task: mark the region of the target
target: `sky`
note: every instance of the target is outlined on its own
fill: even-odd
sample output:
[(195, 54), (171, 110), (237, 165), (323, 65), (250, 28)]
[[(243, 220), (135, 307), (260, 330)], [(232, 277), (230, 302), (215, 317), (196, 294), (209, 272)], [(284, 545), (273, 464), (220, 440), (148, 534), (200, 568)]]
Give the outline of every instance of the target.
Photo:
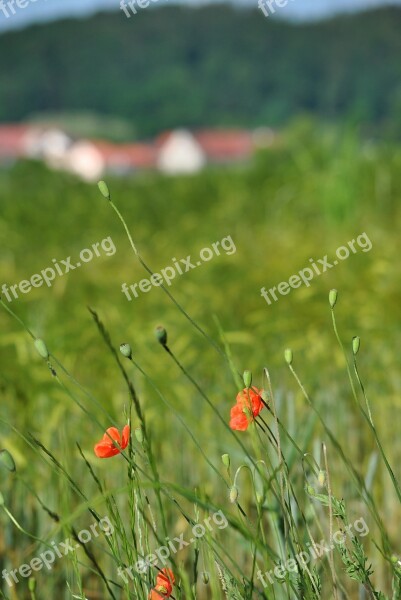
[[(44, 21), (65, 16), (77, 16), (89, 14), (102, 10), (119, 10), (120, 0), (24, 0), (28, 5), (24, 8), (17, 8), (15, 0), (12, 0), (15, 7), (15, 15), (8, 10), (8, 18), (0, 9), (0, 31), (21, 27), (33, 22)], [(288, 6), (276, 10), (283, 18), (312, 19), (324, 17), (340, 12), (357, 10), (389, 5), (401, 5), (401, 0), (288, 0)], [(250, 6), (257, 6), (257, 0), (230, 0), (235, 3), (240, 3)], [(209, 0), (183, 0), (181, 2), (190, 5), (203, 4)], [(2, 0), (5, 7), (10, 0)], [(121, 11), (122, 18), (125, 18), (123, 12)]]

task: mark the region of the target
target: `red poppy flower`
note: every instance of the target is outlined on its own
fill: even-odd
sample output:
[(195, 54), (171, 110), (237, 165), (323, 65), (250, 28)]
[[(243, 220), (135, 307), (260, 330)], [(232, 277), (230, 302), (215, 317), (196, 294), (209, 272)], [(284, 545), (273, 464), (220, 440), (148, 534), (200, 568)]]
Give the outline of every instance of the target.
[(156, 580), (156, 585), (154, 589), (152, 589), (149, 595), (149, 600), (162, 600), (170, 597), (175, 580), (172, 570), (164, 568), (158, 574)]
[[(94, 450), (96, 456), (100, 458), (108, 458), (118, 454), (127, 447), (130, 436), (130, 428), (127, 424), (123, 429), (121, 436), (119, 431), (114, 427), (108, 428), (101, 441), (95, 445)], [(119, 447), (117, 447), (112, 441), (114, 440)]]
[(245, 431), (256, 416), (258, 416), (264, 406), (261, 395), (264, 391), (254, 387), (249, 389), (245, 388), (240, 392), (239, 392), (236, 398), (236, 405), (232, 408), (230, 413), (231, 417), (229, 425), (234, 430)]

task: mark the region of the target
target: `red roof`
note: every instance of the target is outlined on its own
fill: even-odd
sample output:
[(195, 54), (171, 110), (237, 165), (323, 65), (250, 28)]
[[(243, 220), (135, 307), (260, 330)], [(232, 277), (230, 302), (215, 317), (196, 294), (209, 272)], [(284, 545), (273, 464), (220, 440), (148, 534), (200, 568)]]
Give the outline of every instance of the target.
[(209, 159), (216, 160), (229, 160), (245, 158), (251, 156), (253, 149), (252, 137), (250, 132), (242, 130), (203, 130), (195, 132), (194, 136)]
[(17, 157), (24, 154), (25, 140), (26, 135), (30, 127), (23, 125), (0, 125), (0, 156), (13, 157)]
[(96, 140), (91, 142), (101, 154), (108, 166), (124, 166), (138, 168), (153, 167), (156, 163), (156, 149), (150, 144), (141, 143), (131, 144), (115, 144), (101, 140)]
[[(200, 146), (208, 159), (212, 161), (217, 161), (234, 160), (247, 158), (252, 155), (254, 148), (251, 132), (244, 130), (217, 130), (200, 130), (190, 132), (195, 140)], [(167, 142), (170, 136), (174, 134), (174, 131), (166, 131), (159, 135), (156, 140), (156, 146), (159, 148)]]

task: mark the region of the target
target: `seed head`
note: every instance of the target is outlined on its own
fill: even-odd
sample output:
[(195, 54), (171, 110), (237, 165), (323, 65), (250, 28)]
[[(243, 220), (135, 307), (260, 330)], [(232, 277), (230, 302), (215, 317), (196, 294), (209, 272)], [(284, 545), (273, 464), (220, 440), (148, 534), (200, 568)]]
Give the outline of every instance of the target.
[(251, 371), (247, 370), (245, 370), (243, 374), (243, 378), (244, 384), (246, 388), (250, 388), (252, 383), (252, 375)]
[(102, 195), (108, 200), (110, 200), (110, 194), (109, 189), (107, 185), (104, 181), (99, 181), (98, 183), (98, 187)]
[(332, 289), (329, 293), (329, 302), (332, 309), (335, 307), (337, 300), (338, 296), (338, 292), (336, 289)]
[(134, 431), (135, 436), (138, 442), (138, 443), (142, 444), (144, 440), (144, 436), (142, 427), (136, 427)]
[(49, 358), (49, 353), (47, 347), (45, 343), (42, 339), (35, 339), (34, 344), (37, 351), (42, 358), (46, 360)]
[(352, 341), (352, 345), (353, 351), (354, 356), (356, 356), (358, 354), (360, 347), (360, 340), (359, 336), (355, 336)]
[(167, 345), (167, 332), (165, 328), (161, 326), (158, 326), (155, 331), (155, 336), (158, 342), (164, 347)]
[(293, 360), (293, 353), (291, 349), (286, 349), (284, 353), (285, 360), (286, 362), (289, 366), (292, 364)]
[(129, 359), (133, 358), (132, 357), (132, 351), (131, 346), (127, 343), (122, 343), (120, 346), (120, 351), (123, 356)]
[(230, 458), (229, 454), (223, 454), (221, 457), (222, 461), (224, 466), (228, 469), (230, 468)]
[(0, 451), (0, 466), (5, 468), (6, 469), (11, 472), (15, 472), (16, 471), (16, 467), (15, 462), (11, 454), (8, 450), (4, 449), (3, 449), (1, 450)]
[(237, 501), (239, 493), (238, 488), (234, 485), (230, 490), (229, 498), (231, 503), (233, 504)]

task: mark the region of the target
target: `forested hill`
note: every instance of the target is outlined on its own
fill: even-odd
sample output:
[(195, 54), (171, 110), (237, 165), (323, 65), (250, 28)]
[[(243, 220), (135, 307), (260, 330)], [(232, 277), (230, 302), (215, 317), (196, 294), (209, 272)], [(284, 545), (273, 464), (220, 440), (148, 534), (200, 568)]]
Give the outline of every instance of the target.
[(264, 17), (260, 10), (237, 9), (224, 5), (213, 5), (196, 9), (176, 6), (158, 7), (143, 9), (128, 19), (122, 11), (100, 14), (84, 20), (64, 20), (0, 35), (0, 121), (18, 121), (40, 112), (89, 110), (100, 114), (124, 117), (130, 121), (139, 135), (144, 136), (175, 126), (281, 124), (301, 111), (332, 119), (339, 118), (373, 123), (379, 127), (393, 123), (401, 131), (401, 9), (387, 8), (313, 24), (293, 24)]

